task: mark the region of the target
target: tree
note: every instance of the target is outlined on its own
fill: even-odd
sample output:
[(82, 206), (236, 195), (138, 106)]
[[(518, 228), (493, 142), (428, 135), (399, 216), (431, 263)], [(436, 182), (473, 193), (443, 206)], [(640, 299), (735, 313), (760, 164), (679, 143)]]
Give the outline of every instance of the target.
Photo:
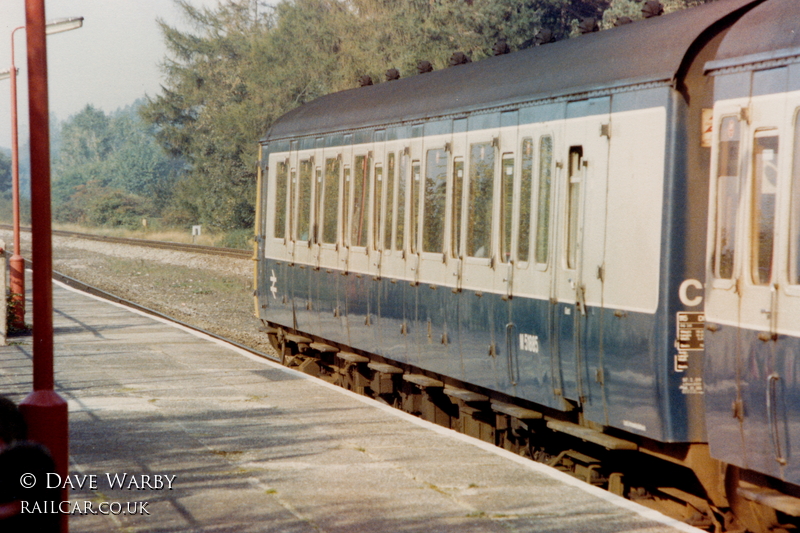
[[(331, 92), (354, 88), (359, 77), (368, 74), (374, 83), (382, 82), (387, 69), (396, 68), (404, 77), (415, 75), (418, 61), (429, 60), (436, 69), (446, 68), (451, 55), (459, 50), (475, 61), (492, 54), (495, 43), (503, 38), (513, 50), (533, 45), (536, 34), (545, 29), (558, 40), (576, 34), (579, 20), (587, 18), (601, 19), (605, 11), (613, 11), (605, 25), (613, 25), (616, 17), (637, 10), (641, 18), (641, 4), (636, 0), (283, 0), (272, 8), (251, 0), (227, 0), (214, 8), (196, 8), (184, 0), (176, 0), (193, 29), (185, 32), (159, 22), (170, 54), (163, 66), (165, 81), (160, 94), (149, 98), (141, 114), (155, 129), (159, 143), (170, 153), (185, 160), (189, 168), (175, 192), (171, 213), (181, 220), (228, 229), (250, 226), (254, 219), (256, 143), (275, 119), (297, 106)], [(700, 2), (696, 0), (664, 0), (670, 10)]]
[(12, 164), (10, 156), (0, 150), (0, 195), (6, 195), (10, 194), (12, 183)]
[[(622, 17), (627, 17), (634, 21), (642, 19), (642, 8), (645, 3), (641, 0), (611, 0), (610, 4), (603, 14), (601, 26), (605, 29), (613, 27), (618, 19)], [(711, 0), (660, 0), (664, 8), (664, 14), (669, 13), (690, 7), (694, 7)]]
[(183, 33), (160, 22), (167, 45), (173, 57), (164, 63), (167, 81), (162, 94), (148, 100), (141, 114), (155, 129), (158, 140), (171, 154), (185, 159), (189, 166), (180, 186), (176, 188), (175, 210), (196, 218), (193, 222), (225, 229), (252, 226), (254, 215), (253, 203), (255, 196), (254, 178), (257, 155), (256, 132), (263, 132), (271, 114), (265, 109), (263, 91), (254, 91), (258, 86), (259, 66), (263, 60), (261, 44), (264, 33), (270, 29), (270, 11), (254, 12), (252, 2), (227, 2), (216, 10), (198, 9), (183, 0), (177, 2), (200, 35)]
[[(138, 114), (141, 101), (110, 115), (89, 105), (80, 112), (66, 121), (61, 129), (61, 149), (53, 165), (53, 189), (54, 213), (56, 220), (81, 223), (118, 225), (121, 219), (129, 223), (134, 219), (122, 213), (132, 213), (130, 205), (137, 204), (136, 215), (157, 216), (170, 201), (175, 180), (184, 166), (180, 161), (168, 157), (157, 143), (152, 128), (142, 121)], [(92, 190), (107, 199), (113, 196), (109, 191), (114, 191), (118, 198), (126, 196), (125, 202), (106, 201), (105, 210), (120, 210), (119, 217), (91, 215), (93, 200), (87, 192)]]

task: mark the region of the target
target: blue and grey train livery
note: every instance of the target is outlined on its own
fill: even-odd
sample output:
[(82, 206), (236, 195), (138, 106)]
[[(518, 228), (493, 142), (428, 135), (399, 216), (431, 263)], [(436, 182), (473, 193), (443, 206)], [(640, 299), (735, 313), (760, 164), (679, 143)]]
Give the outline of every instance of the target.
[(735, 496), (756, 494), (771, 499), (777, 508), (797, 512), (793, 499), (781, 504), (780, 493), (795, 493), (800, 481), (800, 35), (796, 1), (767, 1), (743, 16), (724, 38), (714, 59), (704, 66), (714, 86), (713, 131), (705, 301), (706, 415), (712, 456), (732, 466), (745, 488)]
[[(309, 337), (320, 345), (366, 356), (544, 414), (544, 420), (561, 420), (595, 435), (612, 436), (651, 457), (692, 470), (698, 481), (693, 493), (712, 502), (700, 511), (720, 525), (727, 508), (762, 503), (774, 519), (751, 519), (745, 523), (754, 532), (796, 511), (791, 488), (745, 477), (752, 472), (800, 484), (792, 444), (800, 435), (794, 355), (800, 347), (800, 170), (794, 157), (800, 92), (800, 42), (790, 0), (720, 0), (696, 8), (460, 66), (328, 95), (296, 108), (274, 123), (261, 142), (257, 234), (256, 313), (275, 333)], [(725, 486), (724, 464), (730, 464), (751, 492)], [(664, 488), (664, 494), (692, 506), (694, 494)], [(773, 490), (792, 504), (779, 507), (758, 491)], [(778, 22), (791, 31), (780, 38), (767, 37)], [(764, 40), (744, 38), (757, 30)]]

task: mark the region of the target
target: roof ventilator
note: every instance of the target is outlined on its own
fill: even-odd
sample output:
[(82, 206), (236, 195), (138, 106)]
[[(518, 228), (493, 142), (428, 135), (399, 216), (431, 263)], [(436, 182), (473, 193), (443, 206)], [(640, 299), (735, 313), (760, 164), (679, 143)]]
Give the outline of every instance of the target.
[(647, 0), (644, 5), (642, 9), (642, 14), (644, 18), (650, 18), (662, 15), (664, 12), (664, 8), (660, 1), (656, 0)]
[(492, 51), (494, 56), (504, 55), (510, 53), (510, 49), (505, 38), (499, 38), (493, 47)]
[(542, 28), (536, 35), (534, 39), (534, 44), (538, 46), (541, 45), (551, 43), (556, 41), (555, 37), (550, 29)]
[(599, 31), (599, 26), (596, 18), (588, 17), (581, 20), (578, 26), (579, 32), (583, 35)]
[(458, 51), (458, 52), (453, 53), (449, 60), (449, 66), (451, 67), (471, 63), (471, 59), (463, 52)]
[(432, 64), (428, 61), (424, 60), (418, 62), (417, 66), (417, 70), (418, 74), (422, 74), (432, 72), (433, 68)]

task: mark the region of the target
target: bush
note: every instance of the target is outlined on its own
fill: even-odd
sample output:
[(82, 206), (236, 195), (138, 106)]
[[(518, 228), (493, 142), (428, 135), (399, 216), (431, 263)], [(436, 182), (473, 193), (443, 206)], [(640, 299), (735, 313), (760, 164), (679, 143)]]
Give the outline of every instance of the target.
[(123, 227), (136, 228), (141, 227), (141, 220), (149, 215), (152, 211), (152, 205), (148, 200), (125, 192), (121, 190), (100, 187), (84, 206), (84, 219), (87, 224), (99, 226)]
[(217, 242), (217, 246), (231, 248), (248, 249), (252, 249), (254, 235), (252, 229), (240, 229), (231, 231), (223, 235)]

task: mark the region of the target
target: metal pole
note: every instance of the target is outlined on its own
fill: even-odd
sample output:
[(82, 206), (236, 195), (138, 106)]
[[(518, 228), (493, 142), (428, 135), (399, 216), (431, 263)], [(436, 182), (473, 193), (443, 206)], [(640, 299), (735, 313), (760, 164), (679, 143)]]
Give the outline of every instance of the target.
[(21, 254), (20, 233), (20, 201), (19, 178), (18, 129), (17, 106), (17, 72), (15, 61), (14, 36), (17, 31), (26, 28), (22, 26), (14, 29), (11, 34), (11, 65), (10, 76), (12, 132), (12, 199), (13, 221), (13, 244), (14, 252), (9, 262), (12, 315), (11, 328), (19, 331), (25, 329), (25, 297), (24, 260)]
[[(49, 137), (49, 118), (44, 0), (26, 0), (26, 16), (28, 63), (31, 178), (33, 289), (33, 391), (20, 405), (29, 429), (29, 438), (47, 446), (53, 457), (57, 471), (65, 480), (68, 473), (68, 420), (67, 403), (54, 390), (52, 268)], [(61, 532), (66, 533), (68, 529), (68, 515), (61, 513)], [(62, 490), (62, 502), (68, 499), (67, 491)]]

